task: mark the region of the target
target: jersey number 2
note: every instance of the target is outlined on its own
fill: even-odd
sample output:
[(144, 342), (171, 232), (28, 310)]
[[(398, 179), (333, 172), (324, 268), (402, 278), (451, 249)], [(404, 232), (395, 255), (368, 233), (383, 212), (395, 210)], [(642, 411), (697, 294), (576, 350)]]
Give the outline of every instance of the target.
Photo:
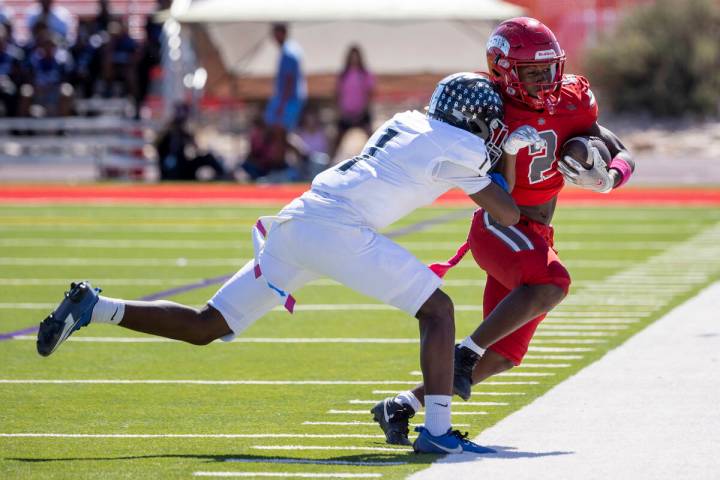
[(342, 173), (344, 173), (351, 168), (358, 162), (366, 158), (374, 156), (378, 149), (382, 148), (393, 138), (399, 134), (399, 132), (389, 127), (377, 140), (374, 146), (367, 148), (362, 154), (349, 159), (338, 166), (337, 169)]
[(534, 150), (529, 146), (529, 155), (533, 157), (530, 163), (528, 175), (530, 184), (538, 183), (546, 179), (545, 175), (551, 168), (556, 159), (555, 152), (557, 145), (557, 134), (552, 130), (537, 132), (541, 138), (546, 141), (546, 147), (541, 150)]

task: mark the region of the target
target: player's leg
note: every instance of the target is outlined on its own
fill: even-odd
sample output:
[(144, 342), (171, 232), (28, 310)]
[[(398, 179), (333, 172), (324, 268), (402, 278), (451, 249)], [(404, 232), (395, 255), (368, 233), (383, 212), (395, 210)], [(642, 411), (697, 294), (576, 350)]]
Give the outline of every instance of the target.
[[(489, 450), (472, 443), (451, 429), (450, 413), (452, 389), (452, 372), (454, 333), (454, 320), (452, 303), (449, 297), (438, 289), (441, 280), (409, 252), (387, 238), (369, 229), (326, 224), (318, 225), (311, 229), (304, 228), (305, 220), (294, 220), (282, 225), (297, 241), (286, 246), (287, 255), (304, 262), (302, 267), (333, 279), (359, 292), (394, 306), (418, 318), (420, 331), (421, 366), (427, 387), (425, 424), (414, 446), (417, 451), (442, 453), (467, 451), (484, 452)], [(375, 418), (382, 418), (381, 425), (393, 424), (393, 413), (380, 406), (383, 410), (373, 411)]]
[[(74, 283), (56, 310), (41, 323), (37, 342), (38, 352), (44, 356), (49, 355), (74, 332), (91, 323), (105, 323), (118, 325), (132, 330), (187, 342), (198, 345), (204, 345), (220, 338), (226, 339), (241, 332), (271, 309), (284, 301), (269, 285), (266, 276), (256, 277), (252, 260), (226, 282), (203, 308), (199, 309), (164, 300), (150, 301), (132, 301), (101, 296), (86, 282)], [(261, 255), (260, 260), (263, 270), (268, 272), (290, 292), (317, 277), (280, 262), (270, 256)]]
[[(511, 368), (515, 365), (505, 357), (491, 350), (487, 350), (483, 356), (478, 359), (474, 359), (467, 372), (467, 377), (472, 378), (472, 382), (468, 381), (467, 391), (470, 391), (471, 385), (478, 383), (493, 375), (498, 374)], [(421, 384), (413, 389), (399, 394), (394, 398), (389, 398), (380, 403), (386, 409), (386, 405), (397, 405), (396, 409), (401, 409), (407, 419), (412, 418), (425, 404), (425, 386)], [(484, 316), (488, 315), (499, 302), (508, 294), (509, 290), (504, 287), (492, 276), (488, 276), (484, 291), (483, 306)], [(401, 433), (408, 430), (406, 426), (401, 424), (402, 414), (393, 430), (392, 441), (388, 443), (404, 444), (406, 439), (402, 437)], [(455, 363), (462, 362), (463, 358), (458, 358), (458, 354), (464, 351), (455, 347)]]
[(472, 382), (472, 372), (476, 361), (484, 354), (486, 349), (512, 334), (519, 335), (529, 332), (528, 343), (539, 323), (549, 311), (562, 301), (566, 295), (570, 284), (570, 276), (552, 247), (553, 240), (551, 227), (524, 220), (514, 227), (503, 227), (494, 223), (486, 213), (480, 211), (474, 217), (468, 242), (474, 259), (489, 275), (486, 295), (487, 305), (495, 305), (474, 332), (460, 343), (460, 347), (456, 348), (454, 386), (455, 392), (464, 399), (469, 399)]
[(161, 336), (200, 345), (206, 344), (232, 332), (218, 311), (210, 306), (206, 306), (200, 310), (169, 301), (131, 301), (116, 299), (98, 295), (99, 291), (86, 282), (73, 283), (60, 304), (40, 325), (37, 338), (37, 349), (41, 355), (48, 356), (75, 331), (92, 323), (102, 323), (113, 324), (137, 331)]

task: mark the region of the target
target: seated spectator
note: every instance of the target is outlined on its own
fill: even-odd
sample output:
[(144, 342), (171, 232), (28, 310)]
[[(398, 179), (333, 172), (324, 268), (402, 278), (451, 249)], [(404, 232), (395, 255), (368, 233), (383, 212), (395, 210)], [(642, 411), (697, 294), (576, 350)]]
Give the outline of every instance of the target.
[(156, 144), (161, 180), (198, 180), (200, 170), (207, 167), (214, 172), (213, 180), (223, 180), (228, 178), (227, 171), (219, 158), (210, 152), (200, 153), (188, 125), (190, 110), (187, 104), (181, 103), (175, 105), (173, 117), (165, 129), (159, 136)]
[(14, 11), (13, 9), (2, 4), (2, 0), (0, 0), (0, 25), (5, 26), (7, 38), (9, 43), (15, 43), (13, 39), (13, 23)]
[(336, 99), (339, 118), (337, 126), (337, 133), (331, 155), (333, 159), (337, 154), (343, 139), (348, 130), (358, 127), (363, 129), (368, 137), (372, 134), (370, 107), (374, 91), (375, 83), (374, 76), (366, 69), (361, 51), (358, 46), (352, 45), (348, 51), (344, 67), (337, 80), (336, 93)]
[(136, 83), (137, 75), (136, 68), (138, 52), (138, 44), (130, 35), (125, 21), (117, 19), (110, 21), (108, 28), (109, 37), (107, 43), (101, 48), (102, 75), (104, 86), (103, 95), (107, 97), (136, 96)]
[(28, 56), (27, 62), (30, 79), (32, 103), (36, 111), (42, 111), (42, 115), (54, 116), (55, 115), (66, 116), (71, 114), (72, 110), (73, 88), (69, 82), (73, 69), (72, 59), (68, 51), (58, 47), (48, 30), (40, 30), (35, 40), (35, 46)]
[[(138, 113), (150, 89), (152, 69), (159, 67), (161, 59), (163, 23), (156, 18), (154, 14), (147, 16), (145, 28), (145, 41), (140, 55), (140, 59), (138, 67), (138, 79), (136, 103)], [(163, 10), (169, 9), (172, 3), (172, 0), (158, 0), (157, 4), (156, 13)]]
[(7, 30), (4, 25), (0, 24), (0, 117), (5, 116), (14, 116), (18, 115), (19, 103), (19, 89), (22, 82), (22, 66), (24, 59), (24, 52), (10, 41)]
[(303, 113), (300, 123), (295, 135), (291, 134), (291, 144), (295, 145), (295, 150), (300, 153), (303, 160), (300, 166), (302, 167), (301, 176), (306, 180), (311, 180), (318, 173), (327, 168), (330, 162), (328, 137), (324, 127), (321, 123), (317, 110), (313, 108), (307, 108)]
[(64, 47), (72, 43), (72, 39), (70, 35), (73, 25), (73, 18), (69, 11), (63, 7), (53, 5), (53, 0), (38, 0), (37, 4), (30, 7), (26, 10), (26, 19), (28, 30), (33, 32), (36, 22), (43, 21), (54, 34), (60, 37), (59, 44)]
[(81, 23), (78, 28), (78, 32), (75, 43), (70, 50), (74, 60), (75, 68), (72, 77), (72, 83), (76, 90), (78, 96), (82, 98), (88, 98), (94, 96), (96, 89), (96, 84), (100, 76), (101, 69), (99, 52), (103, 42), (100, 34), (94, 32), (94, 24)]
[(244, 180), (255, 181), (273, 172), (285, 170), (288, 166), (284, 161), (277, 161), (278, 156), (274, 151), (275, 142), (273, 142), (272, 131), (265, 123), (262, 115), (257, 115), (254, 119), (249, 135), (249, 152), (244, 161), (241, 165), (240, 180)]

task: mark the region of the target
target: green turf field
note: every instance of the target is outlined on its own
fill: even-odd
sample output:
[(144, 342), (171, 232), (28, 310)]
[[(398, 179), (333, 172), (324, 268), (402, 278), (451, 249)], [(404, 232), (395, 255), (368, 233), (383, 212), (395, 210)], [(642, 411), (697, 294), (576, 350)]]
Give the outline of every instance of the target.
[[(276, 310), (250, 328), (238, 341), (201, 347), (160, 341), (116, 327), (90, 325), (48, 358), (37, 356), (32, 332), (0, 343), (0, 479), (55, 478), (189, 478), (221, 471), (247, 477), (262, 473), (327, 478), (403, 478), (437, 460), (438, 456), (413, 454), (409, 449), (387, 445), (368, 412), (374, 403), (393, 392), (406, 389), (420, 379), (416, 320), (329, 281), (318, 282), (296, 292), (298, 311), (293, 315)], [(473, 436), (518, 409), (619, 344), (720, 276), (720, 211), (716, 208), (560, 207), (556, 220), (556, 245), (574, 278), (570, 296), (540, 327), (524, 365), (476, 387), (471, 401), (453, 403), (454, 422)], [(277, 206), (60, 206), (44, 205), (0, 205), (0, 335), (24, 330), (39, 323), (60, 299), (70, 279), (90, 279), (109, 296), (136, 299), (162, 291), (234, 272), (252, 253), (249, 229), (258, 215), (275, 213)], [(386, 231), (425, 261), (446, 260), (466, 234), (471, 210), (445, 207), (423, 209)], [(455, 301), (458, 338), (468, 334), (480, 320), (483, 274), (468, 257), (447, 276), (446, 290)], [(214, 293), (216, 284), (169, 298), (199, 307)]]

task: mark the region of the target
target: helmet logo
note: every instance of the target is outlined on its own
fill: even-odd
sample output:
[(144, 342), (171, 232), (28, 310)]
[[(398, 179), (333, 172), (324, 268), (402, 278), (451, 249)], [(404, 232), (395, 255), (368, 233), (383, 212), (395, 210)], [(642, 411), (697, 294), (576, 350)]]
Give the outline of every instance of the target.
[(557, 55), (555, 51), (556, 50), (550, 49), (549, 50), (545, 50), (537, 51), (535, 54), (535, 60), (537, 60), (554, 59)]
[(497, 62), (498, 64), (501, 68), (508, 69), (510, 66), (510, 64), (508, 60), (504, 58), (502, 58)]
[(510, 49), (510, 45), (506, 38), (500, 35), (493, 35), (489, 38), (486, 49), (489, 50), (492, 48), (497, 48), (502, 51), (503, 55), (507, 56)]

